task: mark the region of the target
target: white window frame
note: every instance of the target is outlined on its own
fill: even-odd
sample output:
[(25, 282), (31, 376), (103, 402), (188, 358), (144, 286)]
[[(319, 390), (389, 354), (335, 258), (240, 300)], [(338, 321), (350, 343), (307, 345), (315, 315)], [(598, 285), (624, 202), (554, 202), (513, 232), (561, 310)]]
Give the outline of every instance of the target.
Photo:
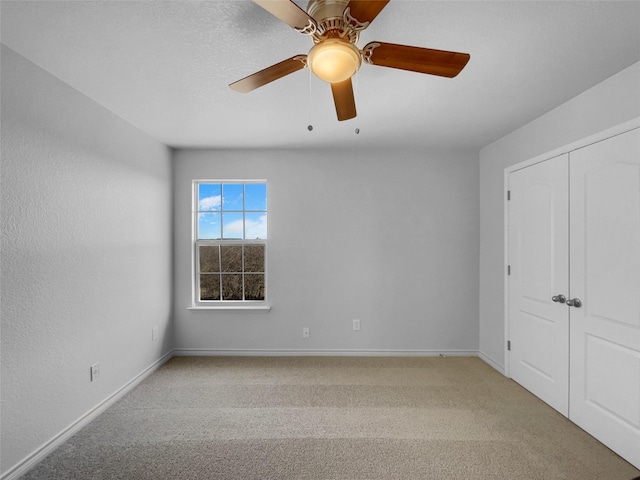
[[(192, 305), (187, 309), (202, 310), (270, 310), (270, 305), (268, 301), (268, 253), (269, 223), (268, 184), (266, 180), (252, 180), (206, 179), (204, 180), (193, 180), (192, 185), (192, 266)], [(199, 209), (198, 188), (200, 184), (263, 184), (267, 185), (267, 238), (263, 239), (198, 239), (198, 224), (199, 214), (204, 212)], [(199, 246), (211, 246), (242, 245), (246, 246), (257, 245), (263, 245), (265, 250), (264, 267), (264, 300), (200, 300), (200, 277)], [(253, 213), (253, 210), (246, 210), (243, 202), (243, 222), (247, 221), (245, 213)]]

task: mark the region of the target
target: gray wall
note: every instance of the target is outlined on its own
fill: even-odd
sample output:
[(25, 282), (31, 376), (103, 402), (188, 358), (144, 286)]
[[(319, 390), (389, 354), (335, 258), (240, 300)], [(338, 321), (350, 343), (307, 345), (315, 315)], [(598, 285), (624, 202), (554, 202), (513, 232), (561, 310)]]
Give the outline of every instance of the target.
[[(169, 330), (171, 307), (171, 181), (170, 150), (9, 49), (2, 46), (2, 78), (1, 279), (1, 377), (1, 471), (5, 473), (159, 359), (173, 345)], [(101, 364), (101, 379), (91, 384), (88, 367), (97, 361)], [(160, 340), (151, 342), (151, 327), (159, 326)]]
[(640, 116), (640, 63), (636, 63), (603, 82), (516, 131), (481, 149), (480, 156), (480, 353), (498, 368), (504, 368), (504, 350), (505, 346), (504, 329), (504, 169), (510, 166), (577, 141)]
[[(461, 351), (476, 352), (478, 347), (478, 160), (476, 152), (403, 150), (346, 152), (284, 150), (280, 151), (230, 151), (178, 150), (175, 155), (175, 307), (176, 349), (231, 350), (250, 352), (270, 352), (311, 351), (329, 353)], [(193, 179), (267, 179), (269, 192), (268, 296), (273, 309), (268, 313), (193, 312), (185, 309), (191, 302), (191, 192)], [(354, 317), (362, 321), (359, 333), (351, 330)], [(302, 327), (311, 328), (310, 339), (302, 339)]]

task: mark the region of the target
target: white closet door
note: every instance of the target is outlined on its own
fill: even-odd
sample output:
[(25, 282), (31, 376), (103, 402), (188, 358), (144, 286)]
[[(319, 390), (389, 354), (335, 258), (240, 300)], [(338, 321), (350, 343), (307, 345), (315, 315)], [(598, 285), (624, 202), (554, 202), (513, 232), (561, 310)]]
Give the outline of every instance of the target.
[(582, 300), (581, 307), (570, 307), (570, 419), (636, 466), (640, 467), (640, 130), (636, 129), (570, 153), (570, 232), (570, 296)]
[(509, 239), (509, 262), (511, 273), (508, 277), (509, 307), (509, 338), (511, 345), (509, 356), (509, 371), (512, 378), (564, 415), (568, 416), (568, 372), (569, 368), (568, 307), (559, 301), (552, 301), (553, 296), (568, 295), (568, 156), (566, 154), (511, 173), (509, 177), (509, 189), (512, 195), (508, 205)]

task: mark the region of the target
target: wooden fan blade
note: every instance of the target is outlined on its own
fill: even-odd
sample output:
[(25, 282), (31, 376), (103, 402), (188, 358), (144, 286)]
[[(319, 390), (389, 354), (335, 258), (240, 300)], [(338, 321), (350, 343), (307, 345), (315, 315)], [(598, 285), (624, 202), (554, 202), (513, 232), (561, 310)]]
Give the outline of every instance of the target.
[(316, 21), (303, 10), (290, 0), (254, 0), (252, 1), (266, 10), (274, 16), (295, 29), (306, 32), (310, 27), (314, 32), (317, 25)]
[(370, 64), (452, 78), (459, 74), (470, 59), (470, 54), (401, 45), (379, 42), (370, 42), (363, 50), (364, 56)]
[(382, 10), (389, 2), (391, 0), (351, 0), (348, 5), (351, 16), (358, 20), (360, 23), (372, 22)]
[(337, 115), (339, 121), (347, 120), (356, 117), (356, 111), (355, 100), (351, 80), (349, 77), (348, 79), (338, 83), (332, 83), (331, 86), (333, 96)]
[(297, 55), (246, 77), (229, 85), (230, 88), (241, 93), (246, 93), (299, 70), (305, 67), (306, 55)]

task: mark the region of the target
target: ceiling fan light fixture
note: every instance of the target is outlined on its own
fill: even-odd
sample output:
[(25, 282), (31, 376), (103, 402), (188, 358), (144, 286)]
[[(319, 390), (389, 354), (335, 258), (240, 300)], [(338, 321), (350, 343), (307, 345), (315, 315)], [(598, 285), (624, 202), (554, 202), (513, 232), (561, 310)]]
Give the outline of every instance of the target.
[(357, 47), (359, 36), (391, 0), (308, 0), (307, 12), (298, 5), (302, 0), (254, 0), (252, 1), (283, 22), (301, 33), (311, 36), (315, 44), (307, 55), (297, 55), (230, 84), (230, 88), (241, 93), (246, 93), (307, 67), (320, 79), (330, 84), (338, 121), (345, 121), (356, 117), (355, 97), (352, 79), (363, 61), (370, 65), (385, 67), (451, 78), (455, 77), (465, 66), (470, 58), (470, 54), (375, 41), (368, 44), (361, 50)]
[(360, 67), (361, 61), (361, 55), (359, 50), (353, 45), (342, 40), (333, 38), (324, 40), (314, 46), (309, 52), (307, 60), (310, 69), (318, 78), (329, 83), (338, 83), (346, 80), (354, 75)]

